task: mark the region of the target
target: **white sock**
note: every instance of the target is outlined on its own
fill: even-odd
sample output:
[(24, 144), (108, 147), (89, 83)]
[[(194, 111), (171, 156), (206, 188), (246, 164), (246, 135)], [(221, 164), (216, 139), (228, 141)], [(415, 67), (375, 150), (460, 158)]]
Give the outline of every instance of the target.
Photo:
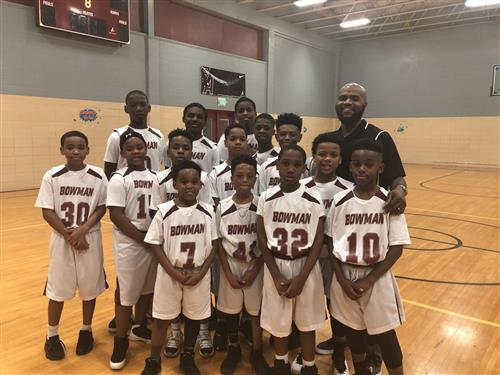
[(209, 324), (207, 323), (200, 323), (200, 332), (203, 331), (208, 331), (209, 327)]
[(279, 355), (275, 354), (275, 359), (278, 360), (283, 360), (287, 365), (289, 362), (289, 353), (287, 353), (283, 355)]
[(58, 334), (59, 325), (53, 326), (48, 325), (48, 332), (47, 337), (49, 338), (55, 336), (59, 335)]
[(173, 322), (175, 323), (171, 323), (171, 329), (173, 333), (177, 335), (180, 334), (180, 323), (178, 322)]
[(309, 361), (307, 361), (303, 359), (302, 358), (302, 362), (303, 366), (307, 367), (311, 367), (315, 365), (315, 360)]
[(92, 331), (90, 323), (89, 325), (82, 324), (81, 329), (81, 331)]

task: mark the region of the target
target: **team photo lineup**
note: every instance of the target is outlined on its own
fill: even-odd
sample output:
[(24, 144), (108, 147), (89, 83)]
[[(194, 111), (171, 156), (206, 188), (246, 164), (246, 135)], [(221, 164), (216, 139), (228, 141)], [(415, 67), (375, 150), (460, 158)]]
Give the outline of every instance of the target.
[[(108, 328), (114, 349), (109, 354), (109, 368), (120, 371), (131, 361), (144, 362), (143, 375), (161, 374), (162, 362), (178, 359), (182, 373), (189, 375), (204, 373), (198, 358), (211, 358), (217, 352), (225, 352), (218, 372), (233, 375), (244, 361), (250, 364), (254, 374), (320, 374), (314, 360), (317, 355), (331, 355), (331, 375), (375, 375), (384, 367), (389, 375), (404, 374), (403, 353), (395, 330), (406, 321), (403, 304), (392, 268), (411, 241), (405, 217), (407, 187), (404, 168), (396, 146), (389, 133), (362, 118), (368, 102), (366, 88), (356, 83), (346, 83), (339, 91), (334, 105), (340, 126), (337, 130), (316, 135), (311, 145), (302, 143), (303, 118), (292, 111), (275, 115), (259, 113), (252, 98), (238, 97), (234, 108), (235, 122), (226, 127), (219, 140), (210, 140), (203, 132), (209, 117), (202, 103), (187, 103), (182, 114), (182, 125), (165, 135), (147, 123), (151, 107), (147, 94), (137, 89), (126, 94), (124, 105), (130, 124), (110, 131), (102, 166), (88, 165), (85, 160), (93, 143), (85, 134), (75, 130), (60, 135), (61, 164), (50, 168), (43, 177), (35, 206), (41, 209), (43, 217), (53, 230), (49, 243), (50, 261), (44, 294), (48, 299), (48, 323), (44, 349), (47, 360), (63, 360), (67, 353), (59, 329), (64, 303), (78, 295), (82, 301), (82, 324), (77, 338), (76, 355), (83, 356), (94, 349), (92, 322), (97, 299), (108, 287), (104, 265), (104, 252), (113, 253), (116, 287), (114, 291), (114, 316), (109, 316)], [(100, 223), (107, 212), (112, 223), (112, 249), (104, 249)], [(130, 340), (144, 342), (151, 349), (148, 358), (140, 358), (129, 345)], [(324, 328), (326, 321), (331, 327), (331, 337), (320, 343), (315, 332)], [(250, 346), (249, 356), (241, 347), (241, 341)], [(273, 361), (266, 359), (267, 350), (273, 351)]]

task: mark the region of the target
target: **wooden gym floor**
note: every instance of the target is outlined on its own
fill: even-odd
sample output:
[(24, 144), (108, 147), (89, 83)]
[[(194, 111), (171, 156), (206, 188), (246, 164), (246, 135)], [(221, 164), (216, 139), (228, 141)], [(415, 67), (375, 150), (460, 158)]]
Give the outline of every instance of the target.
[[(500, 374), (500, 304), (499, 187), (499, 170), (471, 169), (408, 165), (407, 170), (410, 192), (408, 199), (407, 219), (413, 243), (394, 268), (404, 300), (407, 320), (397, 331), (403, 349), (406, 374)], [(0, 194), (1, 212), (1, 345), (0, 374), (110, 374), (108, 362), (112, 349), (112, 337), (107, 331), (107, 324), (113, 314), (114, 269), (112, 256), (111, 225), (108, 216), (103, 220), (102, 229), (104, 238), (105, 266), (110, 287), (98, 300), (93, 325), (96, 342), (93, 352), (83, 357), (76, 356), (75, 351), (77, 336), (81, 323), (81, 304), (77, 298), (66, 303), (60, 326), (60, 335), (67, 347), (66, 358), (55, 363), (44, 358), (43, 346), (46, 332), (47, 300), (42, 296), (48, 265), (49, 226), (43, 221), (40, 210), (33, 207), (37, 190)], [(144, 360), (148, 355), (148, 346), (131, 341), (128, 364), (120, 373), (137, 374), (143, 369)], [(216, 374), (223, 357), (223, 353), (218, 353), (210, 360), (197, 358), (197, 362), (203, 374)], [(178, 360), (163, 359), (163, 374), (179, 374)], [(329, 374), (331, 370), (329, 356), (317, 356), (320, 374)], [(241, 364), (238, 374), (252, 374), (247, 361), (249, 349), (243, 344), (245, 362)], [(330, 331), (325, 323), (325, 328), (316, 336), (319, 343)], [(271, 362), (273, 355), (265, 338), (266, 357)]]

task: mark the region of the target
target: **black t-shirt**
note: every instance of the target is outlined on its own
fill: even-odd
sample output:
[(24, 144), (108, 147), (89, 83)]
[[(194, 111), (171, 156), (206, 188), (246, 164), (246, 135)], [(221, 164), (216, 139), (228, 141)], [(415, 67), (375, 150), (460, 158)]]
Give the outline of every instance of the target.
[(385, 165), (384, 170), (379, 179), (379, 185), (389, 190), (392, 182), (396, 177), (405, 177), (405, 172), (397, 148), (390, 134), (379, 128), (362, 120), (351, 134), (344, 138), (341, 128), (333, 132), (343, 140), (341, 154), (342, 158), (342, 162), (338, 167), (336, 171), (337, 175), (350, 181), (354, 182), (353, 176), (349, 170), (349, 166), (354, 144), (357, 140), (366, 138), (378, 140), (383, 146), (383, 160)]

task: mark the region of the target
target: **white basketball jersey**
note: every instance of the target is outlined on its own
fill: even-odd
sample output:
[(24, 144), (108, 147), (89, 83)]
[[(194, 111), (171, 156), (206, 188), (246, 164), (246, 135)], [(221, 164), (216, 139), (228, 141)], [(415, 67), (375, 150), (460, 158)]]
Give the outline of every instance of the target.
[[(228, 162), (223, 162), (214, 168), (210, 173), (207, 179), (211, 197), (215, 202), (214, 198), (220, 201), (227, 198), (232, 196), (235, 192), (234, 186), (231, 181), (231, 167), (226, 163)], [(256, 183), (253, 189), (254, 195), (256, 192), (258, 177)]]
[(354, 193), (354, 188), (337, 193), (334, 197), (332, 205), (329, 211), (325, 225), (325, 233), (333, 239), (333, 254), (343, 262), (361, 265), (371, 265), (384, 260), (388, 251), (389, 246), (398, 245), (407, 245), (411, 243), (404, 215), (391, 215), (384, 213), (383, 207), (387, 199), (387, 191), (382, 188), (369, 200), (363, 200), (356, 197)]
[(174, 201), (169, 201), (158, 206), (158, 210), (153, 220), (145, 238), (145, 242), (162, 246), (166, 255), (174, 267), (184, 268), (188, 269), (202, 266), (212, 249), (212, 241), (218, 238), (215, 220), (215, 215), (211, 206), (202, 202), (198, 202), (194, 205), (189, 207), (180, 207), (176, 205)]
[(219, 161), (217, 149), (217, 145), (212, 141), (204, 136), (197, 140), (193, 141), (192, 146), (192, 161), (199, 165), (201, 169), (207, 173), (209, 173), (215, 166), (219, 164)]
[(324, 217), (324, 210), (318, 190), (306, 188), (304, 184), (300, 184), (299, 188), (293, 192), (287, 193), (282, 191), (279, 186), (269, 189), (262, 194), (259, 201), (257, 214), (263, 217), (264, 222), (268, 248), (273, 252), (289, 257), (297, 257), (303, 255), (304, 251), (308, 251), (313, 244), (316, 234), (317, 228), (320, 218)]
[[(168, 168), (164, 170), (156, 173), (156, 178), (154, 181), (150, 209), (156, 211), (159, 204), (175, 199), (178, 194), (177, 190), (173, 187), (172, 168)], [(198, 200), (209, 203), (211, 198), (208, 186), (205, 184), (208, 176), (206, 172), (202, 171), (201, 176), (202, 187), (198, 195)]]
[(258, 165), (260, 166), (261, 165), (269, 159), (272, 158), (279, 156), (280, 148), (281, 147), (277, 146), (275, 147), (262, 153), (257, 152), (253, 155), (256, 160)]
[(257, 247), (257, 209), (259, 198), (254, 196), (254, 200), (245, 204), (238, 204), (234, 202), (233, 197), (229, 197), (221, 201), (216, 210), (217, 225), (219, 233), (219, 236), (222, 240), (222, 246), (228, 255), (242, 261), (248, 262), (260, 256), (260, 252)]
[[(222, 134), (217, 145), (217, 148), (219, 157), (219, 161), (227, 160), (229, 156), (227, 148), (224, 143), (226, 138), (225, 139), (225, 134)], [(255, 150), (259, 149), (258, 148), (258, 144), (257, 139), (256, 139), (254, 134), (251, 134), (247, 135), (247, 145)]]
[[(258, 185), (260, 194), (267, 190), (279, 185), (280, 183), (280, 179), (279, 172), (277, 168), (278, 161), (278, 157), (269, 159), (260, 166), (259, 173)], [(306, 163), (306, 169), (302, 175), (302, 179), (309, 177), (310, 173), (307, 166), (311, 165), (310, 158), (307, 158)]]
[[(64, 165), (60, 165), (52, 168), (44, 174), (37, 199), (35, 205), (36, 207), (54, 210), (63, 223), (68, 228), (74, 228), (80, 226), (85, 223), (90, 215), (95, 211), (97, 207), (105, 205), (106, 199), (107, 180), (102, 169), (98, 167), (87, 165), (82, 170), (76, 171), (71, 171)], [(95, 231), (100, 229), (100, 221), (92, 227), (90, 231)]]
[(106, 203), (107, 207), (125, 207), (125, 215), (136, 228), (140, 231), (147, 231), (151, 221), (149, 212), (153, 183), (156, 178), (156, 173), (148, 169), (141, 171), (124, 168), (114, 172), (108, 185), (107, 201)]
[(145, 163), (146, 167), (154, 171), (159, 171), (162, 164), (165, 164), (166, 154), (165, 142), (163, 134), (158, 130), (150, 127), (143, 129), (137, 129), (129, 126), (125, 126), (114, 130), (110, 135), (108, 139), (105, 153), (104, 162), (117, 163), (117, 170), (127, 167), (127, 161), (121, 156), (120, 149), (120, 136), (129, 129), (141, 134), (145, 140), (147, 145), (147, 155)]
[(314, 188), (318, 189), (325, 211), (325, 215), (327, 215), (332, 203), (334, 195), (342, 191), (353, 187), (355, 185), (349, 181), (337, 176), (335, 180), (325, 183), (321, 183), (314, 181), (314, 177), (309, 177), (300, 181), (303, 184), (307, 187), (314, 189)]

